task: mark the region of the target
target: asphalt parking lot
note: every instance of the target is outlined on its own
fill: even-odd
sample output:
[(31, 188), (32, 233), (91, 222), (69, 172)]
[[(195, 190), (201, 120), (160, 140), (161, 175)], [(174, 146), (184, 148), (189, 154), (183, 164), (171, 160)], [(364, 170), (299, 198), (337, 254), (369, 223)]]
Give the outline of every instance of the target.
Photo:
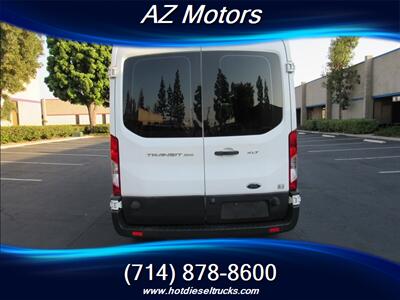
[[(51, 248), (71, 248), (107, 246), (133, 242), (131, 239), (118, 236), (113, 229), (109, 212), (110, 178), (109, 147), (108, 138), (102, 137), (75, 140), (5, 149), (1, 149), (1, 243), (28, 247)], [(362, 137), (334, 136), (308, 133), (299, 135), (299, 187), (303, 198), (299, 223), (293, 231), (277, 235), (272, 238), (294, 239), (332, 244), (360, 250), (400, 262), (400, 142), (389, 141), (382, 143), (364, 141)]]

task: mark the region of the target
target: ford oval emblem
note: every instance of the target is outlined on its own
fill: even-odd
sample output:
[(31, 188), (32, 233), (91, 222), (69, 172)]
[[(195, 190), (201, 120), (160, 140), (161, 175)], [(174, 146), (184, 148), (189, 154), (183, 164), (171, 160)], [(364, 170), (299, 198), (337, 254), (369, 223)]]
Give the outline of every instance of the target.
[(251, 183), (247, 185), (247, 188), (250, 189), (256, 189), (260, 188), (261, 185), (256, 183)]

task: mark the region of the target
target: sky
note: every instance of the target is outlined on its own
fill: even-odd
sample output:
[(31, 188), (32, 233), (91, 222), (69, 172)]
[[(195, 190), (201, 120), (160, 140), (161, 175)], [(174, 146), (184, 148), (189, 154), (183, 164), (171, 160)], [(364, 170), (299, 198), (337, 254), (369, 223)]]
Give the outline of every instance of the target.
[[(294, 76), (295, 86), (299, 85), (303, 82), (307, 82), (319, 78), (324, 71), (328, 58), (328, 51), (331, 38), (317, 38), (315, 39), (304, 39), (290, 40), (289, 43), (290, 46), (292, 59), (295, 65), (295, 72)], [(354, 52), (354, 57), (351, 64), (356, 64), (363, 61), (366, 55), (377, 56), (400, 47), (400, 42), (378, 39), (361, 38)], [(48, 74), (46, 68), (46, 64), (48, 53), (48, 49), (44, 46), (44, 53), (39, 59), (42, 65), (37, 74), (40, 84), (40, 99), (55, 98), (44, 83), (44, 79)]]

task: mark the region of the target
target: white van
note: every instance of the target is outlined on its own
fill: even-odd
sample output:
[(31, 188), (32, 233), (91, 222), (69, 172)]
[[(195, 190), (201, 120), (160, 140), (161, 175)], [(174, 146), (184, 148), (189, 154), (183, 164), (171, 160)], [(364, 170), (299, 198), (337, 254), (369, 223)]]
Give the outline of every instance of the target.
[(294, 69), (286, 42), (275, 42), (240, 46), (176, 48), (130, 48), (114, 47), (112, 55), (110, 98), (111, 118), (111, 149), (113, 192), (110, 204), (114, 226), (121, 235), (143, 238), (232, 236), (239, 235), (260, 236), (290, 230), (296, 225), (299, 213), (300, 196), (297, 191), (297, 148), (296, 115), (293, 80)]

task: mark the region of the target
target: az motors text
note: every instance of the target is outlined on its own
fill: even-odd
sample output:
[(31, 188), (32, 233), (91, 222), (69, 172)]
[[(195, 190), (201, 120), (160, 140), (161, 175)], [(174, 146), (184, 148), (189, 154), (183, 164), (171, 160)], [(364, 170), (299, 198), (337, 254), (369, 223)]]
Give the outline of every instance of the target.
[[(198, 24), (202, 23), (209, 24), (217, 23), (222, 24), (232, 24), (241, 23), (256, 24), (260, 22), (263, 11), (260, 9), (247, 9), (243, 10), (235, 9), (228, 9), (226, 6), (219, 10), (215, 9), (207, 9), (205, 5), (200, 5), (197, 9), (192, 6), (194, 5), (187, 5), (184, 15), (181, 22), (183, 24), (187, 23), (190, 24), (196, 23)], [(143, 18), (140, 23), (151, 22), (157, 24), (174, 24), (173, 15), (180, 5), (170, 4), (161, 6), (152, 5)]]

